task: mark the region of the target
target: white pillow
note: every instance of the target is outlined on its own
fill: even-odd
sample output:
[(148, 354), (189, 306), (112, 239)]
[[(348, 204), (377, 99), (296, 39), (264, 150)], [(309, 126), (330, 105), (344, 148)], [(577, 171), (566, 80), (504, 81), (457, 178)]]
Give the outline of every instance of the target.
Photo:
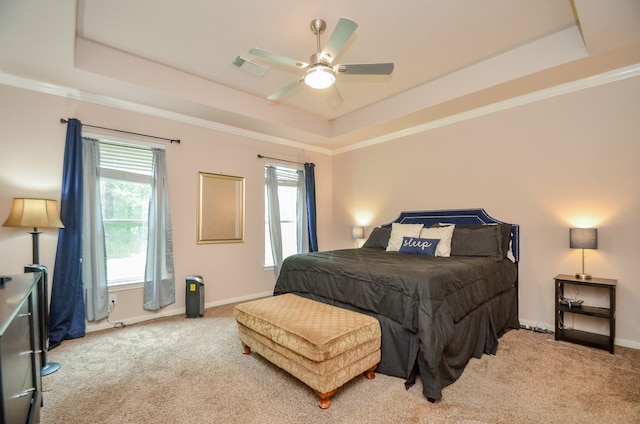
[(436, 239), (440, 239), (435, 252), (435, 256), (449, 257), (451, 252), (451, 244), (452, 236), (456, 225), (446, 225), (448, 226), (437, 227), (423, 228), (420, 233), (419, 237), (422, 238)]
[(392, 223), (392, 228), (389, 240), (386, 251), (399, 251), (403, 241), (403, 237), (419, 237), (421, 231), (423, 227), (423, 224), (408, 224)]

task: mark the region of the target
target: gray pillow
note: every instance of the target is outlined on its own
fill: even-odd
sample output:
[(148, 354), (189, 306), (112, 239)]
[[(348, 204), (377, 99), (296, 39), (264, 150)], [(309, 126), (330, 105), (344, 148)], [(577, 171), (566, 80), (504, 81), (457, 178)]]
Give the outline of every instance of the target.
[[(498, 224), (455, 224), (455, 228), (452, 239), (451, 256), (494, 256), (502, 258), (507, 258), (510, 247), (512, 225), (507, 223), (502, 223)], [(493, 244), (492, 237), (500, 237), (500, 250), (498, 255), (492, 248), (486, 248)], [(461, 229), (473, 230), (486, 229), (476, 235), (468, 231), (457, 231)], [(499, 227), (499, 234), (494, 234), (492, 230), (485, 230), (489, 227)], [(483, 250), (489, 251), (490, 255), (481, 254)], [(479, 236), (479, 240), (469, 240), (475, 236)], [(450, 225), (452, 224), (435, 224), (431, 226)], [(470, 253), (478, 253), (470, 255), (459, 253), (459, 252)], [(466, 249), (464, 245), (471, 243)], [(456, 248), (454, 248), (454, 241), (457, 237), (455, 244)], [(473, 245), (478, 245), (474, 249)]]
[(387, 228), (375, 227), (368, 238), (365, 242), (362, 247), (365, 248), (379, 248), (386, 249), (390, 238), (391, 232), (391, 228)]
[[(510, 226), (498, 225), (461, 225), (455, 227), (451, 245), (451, 256), (475, 256), (492, 257), (498, 259), (502, 259), (506, 258), (509, 244)], [(505, 243), (503, 239), (505, 234), (508, 234)]]

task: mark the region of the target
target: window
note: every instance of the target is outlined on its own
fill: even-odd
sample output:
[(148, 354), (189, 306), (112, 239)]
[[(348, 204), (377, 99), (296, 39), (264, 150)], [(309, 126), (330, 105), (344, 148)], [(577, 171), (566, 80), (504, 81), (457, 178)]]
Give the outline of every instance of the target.
[[(300, 198), (298, 191), (299, 189), (299, 177), (304, 181), (304, 171), (298, 169), (279, 166), (275, 166), (278, 183), (278, 194), (282, 242), (283, 259), (294, 254), (300, 253), (298, 248), (300, 236), (298, 233), (301, 229), (297, 221), (300, 208), (304, 208), (304, 205), (297, 205)], [(265, 266), (270, 267), (274, 266), (271, 244), (271, 240), (268, 219), (268, 202), (265, 184)], [(273, 165), (267, 165), (265, 168), (265, 174), (268, 167)]]
[(107, 261), (107, 281), (110, 286), (144, 281), (146, 258), (148, 226), (148, 211), (151, 192), (151, 177), (153, 173), (153, 157), (151, 149), (141, 146), (133, 146), (101, 140), (99, 145), (100, 153), (100, 192)]

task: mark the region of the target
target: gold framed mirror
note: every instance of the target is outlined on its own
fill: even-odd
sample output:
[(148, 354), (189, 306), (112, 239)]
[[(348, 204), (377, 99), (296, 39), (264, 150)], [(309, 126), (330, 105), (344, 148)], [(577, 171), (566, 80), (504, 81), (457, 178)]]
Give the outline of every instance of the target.
[(214, 243), (231, 243), (244, 241), (244, 178), (219, 174), (199, 172), (198, 187), (197, 226), (197, 244)]

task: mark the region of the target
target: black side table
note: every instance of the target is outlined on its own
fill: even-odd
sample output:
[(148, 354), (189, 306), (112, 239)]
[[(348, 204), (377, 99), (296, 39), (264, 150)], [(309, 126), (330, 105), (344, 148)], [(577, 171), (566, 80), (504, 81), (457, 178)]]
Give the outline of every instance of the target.
[[(592, 278), (587, 280), (583, 280), (571, 275), (560, 274), (555, 277), (555, 340), (562, 340), (588, 346), (608, 350), (612, 355), (614, 351), (615, 327), (615, 289), (618, 281), (614, 279), (598, 278)], [(573, 304), (571, 305), (563, 304), (561, 299), (564, 299), (564, 290), (566, 285), (585, 286), (599, 289), (608, 290), (609, 296), (609, 308), (590, 306), (585, 304), (577, 305)], [(609, 323), (609, 334), (605, 335), (574, 329), (563, 328), (564, 318), (566, 313), (585, 315), (607, 320)]]

